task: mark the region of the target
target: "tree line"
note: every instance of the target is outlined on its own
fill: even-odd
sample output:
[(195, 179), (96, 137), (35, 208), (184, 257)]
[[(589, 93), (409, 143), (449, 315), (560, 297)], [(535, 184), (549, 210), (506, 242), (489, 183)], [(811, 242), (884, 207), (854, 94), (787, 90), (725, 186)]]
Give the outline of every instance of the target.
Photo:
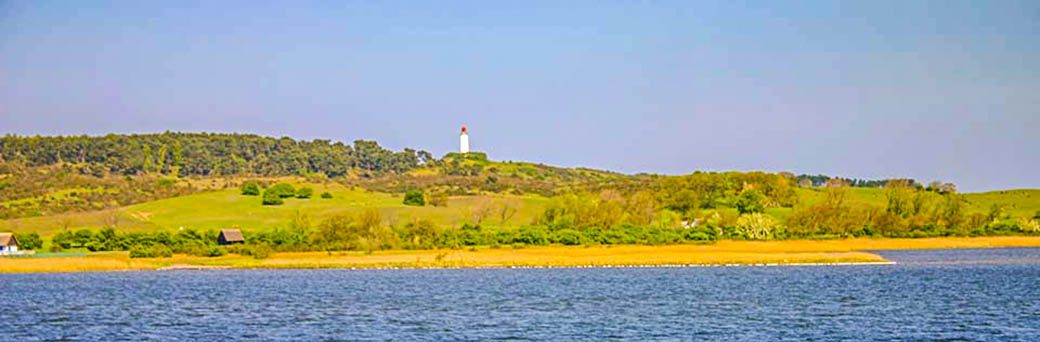
[(26, 136), (6, 135), (0, 139), (0, 163), (17, 163), (32, 167), (69, 163), (78, 165), (78, 172), (100, 177), (106, 174), (133, 175), (145, 173), (156, 173), (183, 176), (221, 176), (238, 175), (283, 176), (323, 173), (329, 177), (340, 177), (355, 169), (368, 174), (405, 172), (434, 159), (429, 152), (410, 149), (396, 152), (383, 148), (373, 141), (357, 140), (351, 145), (319, 139), (308, 141), (243, 134), (197, 133), (179, 133), (168, 132), (159, 134), (135, 134), (129, 135), (111, 134), (103, 136)]
[(804, 187), (811, 186), (819, 187), (827, 185), (829, 181), (838, 180), (851, 187), (880, 188), (885, 186), (890, 181), (907, 182), (910, 186), (921, 187), (923, 186), (915, 180), (909, 178), (887, 179), (862, 179), (838, 177), (833, 177), (821, 174), (815, 175), (802, 174), (795, 177), (799, 185)]

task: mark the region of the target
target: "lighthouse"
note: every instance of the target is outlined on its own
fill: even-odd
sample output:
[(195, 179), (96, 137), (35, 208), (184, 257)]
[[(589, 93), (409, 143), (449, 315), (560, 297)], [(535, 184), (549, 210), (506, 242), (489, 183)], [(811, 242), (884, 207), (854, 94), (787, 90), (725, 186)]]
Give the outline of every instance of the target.
[(469, 138), (466, 126), (464, 124), (461, 129), (459, 140), (459, 152), (463, 154), (470, 152), (469, 142)]

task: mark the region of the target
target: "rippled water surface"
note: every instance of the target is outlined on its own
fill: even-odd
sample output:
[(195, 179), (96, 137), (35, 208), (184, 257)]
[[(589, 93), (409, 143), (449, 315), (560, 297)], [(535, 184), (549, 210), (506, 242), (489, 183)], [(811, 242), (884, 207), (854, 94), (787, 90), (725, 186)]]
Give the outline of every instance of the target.
[(1040, 248), (1012, 248), (983, 250), (898, 251), (879, 252), (897, 265), (845, 266), (541, 269), (393, 270), (243, 270), (0, 275), (0, 340), (266, 340), (615, 340), (959, 340), (1040, 341)]

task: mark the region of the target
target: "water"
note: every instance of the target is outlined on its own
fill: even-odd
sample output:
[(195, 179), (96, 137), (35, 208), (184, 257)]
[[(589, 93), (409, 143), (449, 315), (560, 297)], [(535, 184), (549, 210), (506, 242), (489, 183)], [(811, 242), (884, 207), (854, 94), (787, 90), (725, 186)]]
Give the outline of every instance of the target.
[(961, 340), (1040, 341), (1040, 247), (981, 250), (905, 251), (880, 252), (898, 265), (843, 266), (544, 269), (393, 270), (247, 270), (0, 275), (0, 340), (467, 340), (810, 340)]

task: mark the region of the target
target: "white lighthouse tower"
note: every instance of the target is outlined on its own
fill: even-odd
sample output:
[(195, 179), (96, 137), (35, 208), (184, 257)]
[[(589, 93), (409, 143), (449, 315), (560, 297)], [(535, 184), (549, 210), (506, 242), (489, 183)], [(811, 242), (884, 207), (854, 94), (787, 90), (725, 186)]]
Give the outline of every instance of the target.
[(462, 125), (459, 141), (459, 152), (463, 154), (468, 153), (470, 150), (469, 142), (469, 138), (466, 126)]

